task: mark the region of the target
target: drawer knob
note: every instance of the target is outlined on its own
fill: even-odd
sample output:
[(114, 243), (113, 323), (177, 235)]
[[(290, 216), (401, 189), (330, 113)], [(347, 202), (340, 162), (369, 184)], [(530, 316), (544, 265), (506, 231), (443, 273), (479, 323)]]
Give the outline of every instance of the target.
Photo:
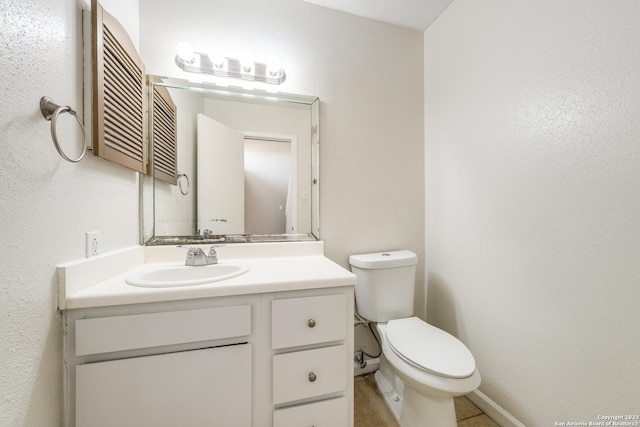
[(312, 372), (311, 371), (308, 375), (308, 378), (309, 382), (315, 382), (317, 378), (317, 376)]
[(309, 319), (308, 322), (308, 327), (310, 328), (314, 328), (316, 325), (316, 321), (313, 319)]

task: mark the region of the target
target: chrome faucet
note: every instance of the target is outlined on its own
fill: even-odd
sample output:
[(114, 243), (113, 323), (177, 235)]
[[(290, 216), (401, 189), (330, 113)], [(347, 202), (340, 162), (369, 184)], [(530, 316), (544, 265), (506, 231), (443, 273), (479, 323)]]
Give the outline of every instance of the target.
[(216, 264), (218, 263), (217, 254), (214, 246), (211, 247), (207, 256), (202, 249), (198, 247), (189, 247), (186, 255), (185, 266), (199, 266)]

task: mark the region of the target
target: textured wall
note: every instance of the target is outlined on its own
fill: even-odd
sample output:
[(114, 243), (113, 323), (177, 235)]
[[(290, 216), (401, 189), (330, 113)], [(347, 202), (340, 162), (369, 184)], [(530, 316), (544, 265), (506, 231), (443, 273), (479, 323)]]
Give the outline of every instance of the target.
[(426, 237), (430, 320), (461, 337), (474, 353), (483, 376), (481, 390), (530, 427), (554, 425), (555, 421), (597, 421), (597, 416), (640, 412), (640, 380), (640, 119), (640, 3), (630, 0), (617, 0), (612, 2), (555, 0), (532, 2), (456, 0), (425, 33)]
[[(0, 426), (36, 427), (61, 425), (62, 397), (61, 318), (57, 312), (57, 292), (55, 265), (84, 257), (84, 232), (98, 230), (102, 232), (102, 250), (108, 251), (138, 243), (137, 180), (134, 172), (95, 158), (90, 153), (79, 165), (66, 162), (55, 151), (49, 131), (49, 123), (44, 120), (39, 110), (39, 98), (46, 94), (62, 105), (70, 105), (82, 112), (82, 65), (80, 5), (68, 0), (28, 0), (19, 2), (0, 0), (0, 73), (2, 105), (0, 109), (0, 269)], [(71, 117), (66, 114), (59, 119), (59, 133), (65, 149), (73, 153), (81, 138)]]
[[(279, 55), (288, 78), (278, 91), (319, 96), (321, 101), (321, 151), (320, 155), (321, 191), (320, 231), (328, 257), (348, 268), (349, 254), (372, 251), (406, 248), (417, 252), (421, 259), (424, 252), (423, 92), (422, 33), (318, 7), (296, 0), (275, 0), (270, 2), (189, 0), (190, 7), (184, 9), (184, 3), (167, 0), (141, 0), (141, 52), (149, 73), (194, 78), (177, 68), (174, 61), (176, 44), (183, 40), (192, 43), (197, 50), (205, 51), (211, 43), (234, 55), (244, 49), (251, 50), (259, 61), (271, 54)], [(417, 309), (422, 312), (423, 291), (419, 288)], [(422, 283), (424, 267), (420, 264), (418, 281)]]

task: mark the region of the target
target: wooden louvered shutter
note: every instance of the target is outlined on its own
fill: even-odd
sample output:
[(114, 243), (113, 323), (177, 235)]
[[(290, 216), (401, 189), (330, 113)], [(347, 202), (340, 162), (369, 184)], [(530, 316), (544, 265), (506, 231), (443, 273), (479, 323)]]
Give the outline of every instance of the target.
[(177, 116), (177, 108), (166, 88), (154, 85), (150, 85), (153, 89), (153, 124), (152, 128), (153, 150), (153, 173), (155, 178), (169, 183), (175, 185), (177, 184), (177, 132), (176, 122)]
[(97, 1), (92, 0), (92, 20), (93, 36), (92, 51), (94, 63), (93, 70), (93, 150), (95, 155), (145, 174), (147, 165), (146, 130), (144, 114), (144, 65), (130, 38), (119, 22), (105, 11)]

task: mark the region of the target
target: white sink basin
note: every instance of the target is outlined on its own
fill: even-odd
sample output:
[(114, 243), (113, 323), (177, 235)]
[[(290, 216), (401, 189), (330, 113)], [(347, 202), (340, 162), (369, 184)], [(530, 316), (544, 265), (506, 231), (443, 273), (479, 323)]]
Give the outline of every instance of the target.
[(226, 280), (243, 274), (249, 271), (249, 267), (244, 265), (220, 263), (220, 264), (201, 266), (167, 265), (149, 266), (133, 273), (124, 280), (131, 286), (159, 288), (168, 287), (175, 287), (199, 285)]

